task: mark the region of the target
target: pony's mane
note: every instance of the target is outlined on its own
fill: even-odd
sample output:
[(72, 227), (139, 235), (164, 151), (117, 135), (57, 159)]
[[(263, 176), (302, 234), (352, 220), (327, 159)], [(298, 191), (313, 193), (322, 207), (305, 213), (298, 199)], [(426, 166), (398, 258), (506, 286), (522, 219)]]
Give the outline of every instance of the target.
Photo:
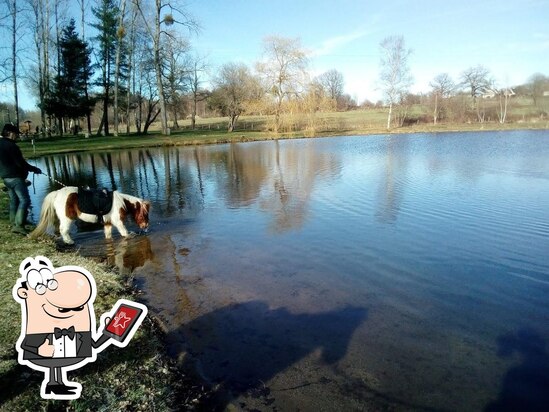
[(139, 198), (135, 196), (124, 194), (114, 190), (113, 195), (113, 207), (120, 207), (121, 211), (125, 213), (130, 213), (137, 224), (145, 223), (148, 224), (149, 215), (150, 209), (150, 202)]
[(142, 199), (135, 196), (130, 195), (122, 193), (118, 191), (114, 191), (113, 193), (113, 197), (118, 200), (118, 203), (125, 209), (123, 210), (127, 210), (124, 200), (126, 200), (133, 204), (140, 203), (144, 203), (146, 202)]

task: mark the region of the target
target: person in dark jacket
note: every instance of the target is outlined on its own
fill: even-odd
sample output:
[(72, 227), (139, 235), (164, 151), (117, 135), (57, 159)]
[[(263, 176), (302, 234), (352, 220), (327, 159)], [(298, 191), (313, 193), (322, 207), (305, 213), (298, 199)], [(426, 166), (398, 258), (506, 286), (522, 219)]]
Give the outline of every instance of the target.
[(9, 123), (4, 125), (0, 142), (0, 174), (8, 191), (10, 199), (9, 218), (12, 225), (12, 232), (26, 235), (28, 231), (25, 227), (29, 207), (31, 202), (26, 181), (29, 172), (33, 172), (40, 175), (42, 172), (39, 168), (27, 163), (16, 143), (19, 132), (17, 127)]

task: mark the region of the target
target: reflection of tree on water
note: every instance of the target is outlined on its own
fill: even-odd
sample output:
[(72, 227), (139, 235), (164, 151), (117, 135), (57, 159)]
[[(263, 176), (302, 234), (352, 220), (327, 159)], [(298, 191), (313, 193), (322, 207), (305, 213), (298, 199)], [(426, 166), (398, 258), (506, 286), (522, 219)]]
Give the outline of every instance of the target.
[[(94, 154), (85, 155), (77, 154), (71, 154), (69, 155), (44, 157), (44, 169), (46, 174), (68, 186), (83, 186), (98, 187), (96, 163)], [(60, 189), (59, 184), (51, 181), (49, 183), (50, 191)]]
[(264, 144), (231, 144), (229, 148), (164, 148), (157, 154), (148, 149), (97, 154), (54, 156), (44, 159), (47, 174), (68, 185), (112, 188), (153, 201), (153, 213), (168, 217), (184, 209), (189, 213), (202, 208), (209, 184), (229, 206), (238, 208), (256, 203), (265, 211), (272, 213), (274, 219), (271, 226), (274, 231), (283, 231), (301, 226), (306, 218), (308, 204), (317, 178), (334, 176), (334, 170), (339, 170), (339, 160), (334, 160), (334, 155), (316, 151), (314, 146), (304, 142), (275, 142), (276, 150)]
[(301, 226), (306, 219), (308, 204), (317, 178), (332, 177), (339, 168), (339, 161), (334, 159), (333, 154), (327, 154), (316, 151), (313, 145), (302, 146), (303, 142), (282, 142), (274, 141), (275, 150), (265, 144), (232, 144), (228, 151), (216, 155), (221, 162), (210, 159), (210, 164), (215, 164), (217, 185), (229, 207), (240, 207), (258, 203), (261, 209), (272, 214), (274, 219), (271, 227), (274, 232), (281, 232)]
[(221, 162), (213, 162), (210, 158), (210, 164), (214, 164), (218, 191), (229, 207), (236, 208), (249, 205), (256, 201), (268, 171), (261, 152), (256, 145), (248, 146), (236, 143), (232, 143), (227, 151), (214, 154)]
[[(88, 154), (69, 154), (61, 156), (60, 155), (45, 157), (43, 161), (46, 174), (68, 186), (77, 186), (82, 187), (86, 186), (93, 187), (105, 187), (112, 190), (116, 190), (118, 186), (113, 167), (113, 155), (110, 153), (102, 153), (98, 154), (90, 153)], [(58, 184), (50, 182), (52, 186), (51, 190), (59, 189)]]
[(103, 161), (106, 165), (110, 180), (110, 187), (112, 190), (116, 190), (117, 186), (114, 175), (113, 170), (113, 166), (112, 157), (110, 153), (106, 153), (108, 154), (102, 154), (101, 157)]
[(390, 223), (396, 221), (401, 205), (403, 194), (406, 184), (406, 178), (408, 161), (407, 154), (407, 143), (406, 139), (401, 139), (390, 135), (387, 139), (387, 144), (386, 148), (387, 152), (384, 173), (380, 186), (379, 193), (378, 209), (376, 216), (381, 222)]
[[(191, 153), (187, 150), (182, 157), (178, 148), (166, 148), (162, 153), (161, 157), (152, 154), (150, 150), (146, 149), (134, 151), (120, 151), (109, 153), (71, 154), (43, 158), (45, 174), (69, 186), (88, 187), (105, 187), (109, 189), (116, 189), (129, 194), (152, 200), (154, 204), (153, 209), (163, 214), (171, 214), (200, 199), (195, 196), (194, 190), (189, 190), (198, 185), (191, 169), (195, 167), (196, 157), (190, 158)], [(60, 188), (58, 184), (50, 181), (47, 188), (48, 192)]]
[[(312, 191), (316, 170), (305, 167), (303, 175), (299, 177), (289, 173), (287, 175), (289, 186), (285, 182), (285, 174), (282, 170), (288, 170), (288, 168), (281, 168), (280, 149), (279, 141), (275, 141), (276, 147), (275, 155), (276, 169), (274, 176), (274, 190), (272, 198), (273, 203), (279, 207), (274, 211), (275, 217), (273, 228), (275, 232), (282, 232), (302, 225), (305, 219), (308, 200)], [(286, 188), (291, 187), (296, 184), (304, 188), (304, 190), (296, 189), (293, 193)], [(302, 167), (302, 163), (297, 163), (295, 168), (289, 170), (295, 170)], [(295, 179), (296, 177), (300, 178), (296, 183)]]
[[(163, 180), (160, 175), (161, 162), (157, 164), (158, 159), (152, 156), (149, 150), (139, 150), (138, 155), (139, 189), (147, 196), (155, 198), (160, 194), (160, 192), (164, 187)], [(135, 180), (133, 179), (127, 182), (128, 185), (136, 184)]]
[(196, 176), (199, 172), (197, 171), (198, 167), (196, 153), (191, 150), (176, 148), (163, 148), (163, 157), (164, 183), (159, 186), (164, 192), (156, 198), (160, 198), (164, 199), (159, 205), (162, 209), (162, 213), (171, 216), (184, 209), (191, 215), (196, 208), (201, 209), (203, 202), (202, 190), (200, 188), (200, 179)]
[(194, 152), (193, 150), (196, 166), (198, 182), (199, 182), (199, 187), (202, 198), (204, 198), (204, 187), (201, 170), (200, 163), (200, 158), (198, 154), (198, 149), (199, 148), (195, 147)]

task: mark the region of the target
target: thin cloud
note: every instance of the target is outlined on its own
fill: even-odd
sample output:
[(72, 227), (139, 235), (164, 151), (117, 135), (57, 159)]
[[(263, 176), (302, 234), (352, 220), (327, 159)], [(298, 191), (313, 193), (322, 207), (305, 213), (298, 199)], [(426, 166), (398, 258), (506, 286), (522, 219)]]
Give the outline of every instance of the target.
[(523, 52), (544, 52), (549, 51), (549, 37), (545, 35), (536, 35), (533, 40), (530, 41), (512, 42), (507, 45), (508, 50), (518, 53)]
[(363, 30), (343, 35), (335, 36), (323, 41), (321, 45), (315, 49), (311, 50), (311, 56), (316, 57), (323, 56), (331, 54), (336, 50), (365, 36), (369, 33)]

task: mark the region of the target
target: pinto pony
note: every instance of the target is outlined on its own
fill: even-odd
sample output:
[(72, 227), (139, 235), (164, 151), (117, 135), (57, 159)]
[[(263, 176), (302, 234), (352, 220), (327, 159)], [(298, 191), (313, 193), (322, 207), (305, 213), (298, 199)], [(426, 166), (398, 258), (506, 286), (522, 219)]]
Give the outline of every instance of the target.
[[(67, 244), (74, 244), (74, 241), (70, 238), (69, 232), (72, 222), (77, 219), (90, 223), (97, 223), (99, 220), (97, 215), (84, 213), (80, 209), (78, 203), (78, 195), (79, 189), (76, 187), (66, 187), (49, 193), (43, 200), (39, 223), (33, 232), (29, 236), (32, 238), (37, 238), (53, 227), (56, 221), (56, 216), (59, 221), (59, 230), (63, 240)], [(112, 236), (112, 226), (116, 227), (121, 236), (127, 237), (129, 233), (123, 223), (127, 215), (131, 215), (139, 228), (144, 230), (148, 228), (149, 224), (149, 219), (150, 203), (134, 196), (129, 195), (114, 191), (113, 196), (112, 207), (110, 211), (103, 215), (105, 237), (109, 240)]]

